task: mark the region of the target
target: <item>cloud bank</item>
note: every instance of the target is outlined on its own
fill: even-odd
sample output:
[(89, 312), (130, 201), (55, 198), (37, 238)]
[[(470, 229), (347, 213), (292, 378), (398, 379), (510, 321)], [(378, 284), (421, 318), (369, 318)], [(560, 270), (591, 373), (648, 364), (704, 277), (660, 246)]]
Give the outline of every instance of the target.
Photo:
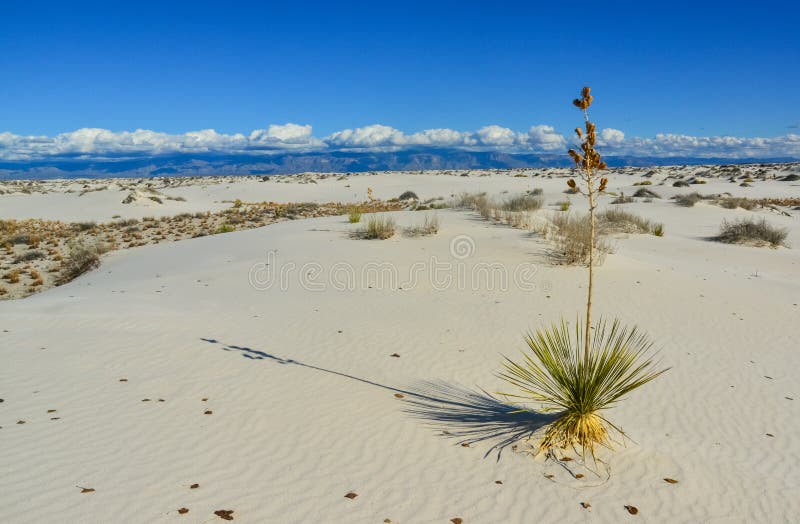
[[(489, 125), (474, 131), (460, 131), (444, 128), (430, 129), (409, 134), (392, 127), (378, 124), (335, 132), (325, 137), (314, 137), (312, 126), (287, 123), (254, 130), (248, 134), (225, 134), (209, 129), (178, 134), (170, 134), (147, 130), (123, 131), (119, 132), (96, 128), (85, 128), (53, 136), (24, 136), (6, 132), (0, 133), (0, 160), (15, 161), (29, 161), (53, 159), (102, 159), (135, 158), (173, 154), (199, 154), (204, 153), (266, 155), (274, 153), (328, 151), (388, 151), (427, 148), (458, 148), (468, 150), (492, 150), (515, 153), (563, 154), (573, 143), (573, 138), (568, 139), (550, 125), (534, 125), (524, 133), (497, 125)], [(800, 135), (792, 133), (772, 138), (748, 138), (728, 136), (701, 137), (676, 134), (658, 134), (653, 138), (629, 137), (621, 130), (606, 128), (600, 130), (598, 141), (605, 155), (660, 157), (677, 157), (681, 156), (730, 158), (779, 157), (800, 158)]]

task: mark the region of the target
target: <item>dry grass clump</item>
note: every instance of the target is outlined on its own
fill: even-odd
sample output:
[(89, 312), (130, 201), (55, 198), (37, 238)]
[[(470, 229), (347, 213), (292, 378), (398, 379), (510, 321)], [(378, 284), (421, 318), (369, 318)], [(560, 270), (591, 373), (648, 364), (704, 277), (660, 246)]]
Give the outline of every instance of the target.
[(611, 201), (611, 204), (625, 204), (634, 202), (633, 198), (629, 196), (625, 196), (623, 192), (622, 194)]
[(646, 188), (639, 188), (633, 195), (633, 197), (640, 198), (661, 198), (661, 196), (656, 192)]
[(672, 198), (679, 205), (685, 207), (693, 207), (697, 203), (703, 200), (706, 200), (712, 197), (702, 195), (694, 191), (693, 193), (681, 195), (678, 195)]
[(652, 181), (648, 180), (643, 180), (645, 181), (640, 181), (633, 184), (633, 186), (645, 186), (652, 185)]
[(751, 210), (755, 209), (759, 204), (755, 201), (747, 198), (741, 197), (724, 197), (717, 200), (717, 203), (722, 207), (728, 209), (732, 209), (741, 208), (747, 210)]
[(73, 280), (84, 273), (99, 266), (100, 262), (100, 256), (106, 251), (105, 247), (96, 243), (90, 244), (80, 241), (70, 241), (68, 244), (68, 252), (66, 257), (62, 263), (63, 270), (58, 279), (58, 285), (63, 284)]
[(543, 204), (543, 200), (537, 196), (534, 196), (530, 194), (523, 194), (510, 197), (503, 201), (498, 207), (501, 211), (513, 212), (534, 211), (540, 209)]
[(396, 224), (393, 218), (383, 215), (370, 215), (367, 219), (363, 227), (355, 232), (354, 235), (356, 238), (367, 239), (387, 239), (392, 237), (395, 233)]
[(747, 218), (730, 222), (724, 219), (721, 225), (719, 234), (713, 239), (725, 243), (740, 243), (758, 245), (767, 245), (774, 247), (785, 245), (785, 241), (788, 234), (788, 230), (774, 227), (767, 223), (766, 219), (756, 220), (752, 218)]
[[(558, 213), (553, 218), (552, 223), (553, 227), (546, 232), (546, 236), (552, 240), (554, 244), (551, 256), (558, 263), (568, 265), (588, 265), (592, 241), (591, 229), (588, 216), (578, 216), (567, 213)], [(606, 254), (610, 253), (612, 249), (609, 243), (598, 235), (595, 239), (595, 262), (601, 264)]]
[[(653, 222), (637, 215), (627, 212), (623, 210), (614, 208), (606, 210), (598, 214), (598, 225), (602, 233), (649, 233), (658, 236), (663, 236), (663, 224)], [(656, 235), (656, 231), (661, 233)]]
[(468, 209), (477, 210), (487, 204), (488, 200), (487, 194), (485, 192), (481, 193), (468, 193), (464, 192), (455, 197), (451, 206), (456, 209)]
[(440, 225), (438, 216), (434, 214), (425, 216), (422, 224), (409, 227), (404, 230), (404, 235), (411, 237), (435, 235), (439, 230), (439, 225)]

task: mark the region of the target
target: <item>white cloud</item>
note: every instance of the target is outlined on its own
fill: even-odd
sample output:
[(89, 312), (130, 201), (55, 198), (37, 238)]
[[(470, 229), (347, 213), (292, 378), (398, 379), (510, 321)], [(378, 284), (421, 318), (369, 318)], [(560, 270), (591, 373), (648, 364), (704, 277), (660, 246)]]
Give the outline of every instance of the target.
[(326, 139), (329, 144), (334, 145), (355, 148), (366, 148), (383, 147), (401, 145), (403, 142), (404, 136), (402, 132), (392, 127), (381, 125), (371, 125), (365, 127), (354, 129), (356, 130), (347, 129), (336, 132)]
[(481, 144), (488, 146), (510, 147), (520, 143), (519, 134), (510, 129), (495, 125), (489, 125), (478, 130), (476, 134)]
[(531, 146), (535, 149), (540, 149), (546, 151), (554, 151), (559, 150), (563, 151), (566, 147), (567, 142), (564, 136), (556, 132), (554, 127), (546, 125), (537, 125), (531, 127), (528, 133), (528, 140)]
[(288, 123), (284, 125), (270, 125), (266, 130), (262, 129), (252, 131), (249, 136), (250, 145), (258, 146), (257, 145), (278, 147), (283, 146), (317, 146), (321, 145), (320, 141), (312, 136), (312, 126)]
[(600, 140), (602, 144), (620, 144), (624, 141), (625, 137), (624, 132), (616, 129), (610, 128), (606, 128), (601, 131), (600, 136)]
[[(0, 160), (25, 161), (39, 159), (75, 157), (93, 159), (208, 152), (256, 155), (292, 151), (347, 150), (391, 150), (432, 147), (450, 147), (466, 149), (523, 152), (563, 153), (567, 146), (566, 138), (549, 125), (534, 125), (525, 134), (497, 125), (489, 125), (474, 131), (460, 131), (444, 128), (430, 129), (408, 134), (389, 126), (379, 124), (334, 132), (326, 138), (313, 137), (313, 126), (288, 123), (255, 130), (247, 134), (227, 134), (208, 129), (178, 134), (171, 134), (142, 129), (118, 132), (96, 128), (85, 128), (52, 136), (25, 136), (0, 131)], [(734, 158), (759, 157), (800, 157), (800, 135), (794, 134), (768, 138), (748, 138), (728, 136), (703, 137), (663, 133), (651, 138), (627, 137), (621, 130), (607, 128), (600, 131), (599, 142), (603, 156), (622, 155), (667, 157), (680, 156)]]

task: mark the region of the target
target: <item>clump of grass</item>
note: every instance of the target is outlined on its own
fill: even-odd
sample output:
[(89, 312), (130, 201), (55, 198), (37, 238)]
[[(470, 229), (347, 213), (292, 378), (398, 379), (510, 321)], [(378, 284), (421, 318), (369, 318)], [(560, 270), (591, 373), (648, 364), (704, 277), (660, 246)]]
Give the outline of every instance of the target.
[(652, 181), (648, 180), (643, 180), (645, 181), (640, 181), (633, 184), (633, 186), (645, 186), (652, 185)]
[(633, 197), (642, 198), (661, 198), (661, 196), (656, 192), (646, 188), (639, 188), (633, 195)]
[(452, 207), (459, 209), (471, 209), (476, 210), (483, 206), (488, 200), (487, 194), (485, 192), (481, 193), (465, 193), (460, 194), (454, 198)]
[(622, 193), (622, 194), (611, 201), (611, 204), (623, 204), (630, 203), (634, 202), (634, 198), (627, 196)]
[(219, 228), (214, 232), (217, 234), (230, 233), (235, 231), (236, 230), (235, 226), (229, 223), (224, 223), (219, 226)]
[(242, 207), (243, 203), (242, 200), (237, 198), (234, 202), (233, 204), (233, 208), (237, 209)]
[(530, 191), (529, 190), (529, 194), (533, 196), (539, 196), (543, 195), (543, 189), (541, 188), (536, 188)]
[(739, 197), (725, 197), (718, 200), (718, 204), (724, 208), (728, 209), (732, 209), (741, 208), (747, 210), (752, 210), (759, 204), (755, 201), (747, 198)]
[(571, 205), (571, 202), (568, 198), (567, 200), (557, 203), (559, 207), (560, 211), (564, 212), (569, 210)]
[(62, 262), (62, 272), (58, 279), (58, 284), (63, 284), (73, 280), (84, 273), (99, 266), (100, 262), (100, 257), (105, 251), (104, 245), (96, 244), (91, 244), (73, 240), (68, 243), (68, 252), (66, 257)]
[(536, 196), (526, 194), (513, 196), (508, 198), (500, 204), (499, 209), (510, 212), (535, 211), (542, 207), (543, 203), (542, 199)]
[(422, 224), (409, 227), (404, 230), (404, 234), (411, 237), (435, 235), (439, 230), (439, 220), (438, 216), (434, 214), (435, 215), (425, 215), (424, 219)]
[(774, 248), (785, 244), (785, 241), (788, 234), (788, 230), (774, 227), (767, 223), (765, 219), (757, 220), (750, 218), (747, 218), (736, 221), (731, 221), (723, 220), (719, 234), (713, 239), (725, 243), (743, 243), (759, 245), (769, 245)]
[(412, 191), (404, 191), (398, 198), (398, 200), (402, 201), (407, 200), (419, 200), (418, 196)]
[(382, 215), (370, 215), (366, 220), (366, 222), (362, 228), (356, 231), (355, 235), (357, 238), (368, 239), (386, 239), (390, 238), (394, 235), (396, 226), (393, 218)]
[[(588, 265), (593, 241), (591, 231), (591, 227), (588, 216), (575, 216), (568, 213), (554, 215), (553, 220), (553, 228), (548, 234), (554, 242), (552, 257), (556, 262), (566, 265)], [(594, 253), (597, 264), (601, 263), (606, 254), (611, 252), (611, 247), (602, 237), (595, 237), (594, 242)]]
[(45, 253), (39, 250), (30, 250), (15, 257), (13, 262), (16, 263), (28, 262), (41, 259), (47, 255)]
[(654, 223), (649, 220), (634, 214), (618, 209), (609, 209), (602, 212), (598, 215), (599, 226), (601, 231), (605, 233), (651, 233), (655, 235), (656, 229), (660, 229), (662, 235), (655, 236), (663, 236), (663, 224), (658, 223)]
[(709, 198), (694, 191), (693, 193), (681, 195), (678, 195), (673, 198), (677, 204), (683, 207), (693, 207), (696, 203)]
[(354, 206), (349, 209), (348, 214), (348, 219), (349, 223), (359, 223), (362, 216), (362, 212), (358, 206)]
[(653, 235), (658, 237), (662, 237), (664, 234), (664, 228), (663, 224), (659, 223), (653, 227), (652, 232)]

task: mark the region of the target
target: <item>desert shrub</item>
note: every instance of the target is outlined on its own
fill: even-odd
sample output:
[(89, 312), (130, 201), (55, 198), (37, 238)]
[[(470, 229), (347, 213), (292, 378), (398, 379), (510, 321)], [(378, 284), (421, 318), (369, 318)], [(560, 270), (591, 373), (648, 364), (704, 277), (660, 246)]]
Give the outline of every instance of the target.
[(215, 232), (215, 234), (221, 234), (233, 232), (236, 230), (235, 226), (229, 223), (224, 223), (219, 226)]
[(633, 197), (642, 198), (661, 198), (661, 196), (656, 192), (646, 188), (639, 188), (633, 195)]
[(360, 208), (356, 206), (354, 206), (349, 209), (348, 216), (348, 221), (351, 223), (356, 223), (360, 222), (362, 215)]
[(609, 203), (614, 204), (623, 204), (630, 203), (634, 202), (633, 198), (628, 196), (625, 196), (624, 193), (614, 199)]
[(560, 211), (567, 211), (569, 210), (571, 205), (571, 201), (570, 200), (566, 200), (564, 201), (556, 203), (559, 207)]
[(718, 200), (719, 205), (727, 209), (732, 209), (741, 208), (747, 210), (753, 210), (758, 204), (753, 200), (747, 198), (739, 197), (725, 197)]
[(387, 239), (393, 236), (395, 232), (395, 223), (393, 218), (382, 215), (371, 215), (367, 217), (366, 222), (363, 227), (355, 232), (355, 236), (358, 238), (367, 239)]
[(62, 271), (57, 281), (58, 284), (64, 284), (76, 278), (86, 272), (99, 266), (100, 262), (100, 257), (105, 251), (105, 247), (99, 244), (92, 244), (80, 241), (70, 241), (68, 244), (68, 250), (67, 255), (62, 262)]
[(749, 243), (759, 245), (763, 245), (768, 244), (773, 247), (777, 247), (785, 244), (785, 240), (788, 234), (788, 230), (774, 227), (767, 223), (766, 219), (756, 220), (752, 218), (746, 218), (736, 221), (730, 221), (724, 220), (721, 225), (719, 234), (714, 239), (721, 242), (728, 243)]
[(94, 230), (97, 226), (96, 222), (78, 222), (72, 224), (72, 230), (79, 232), (84, 232)]
[(163, 204), (163, 200), (160, 197), (156, 196), (149, 196), (148, 198), (153, 201), (159, 204)]
[(678, 205), (685, 207), (693, 207), (696, 203), (709, 198), (696, 192), (692, 193), (683, 195), (678, 195), (673, 198)]
[(419, 200), (418, 196), (412, 191), (404, 191), (398, 198), (398, 200)]
[(408, 236), (414, 237), (419, 236), (429, 236), (438, 233), (439, 229), (439, 221), (438, 216), (434, 214), (425, 216), (422, 224), (409, 227), (405, 229), (404, 233)]
[(233, 208), (237, 208), (235, 209), (241, 208), (243, 204), (242, 200), (237, 198), (234, 202), (233, 204)]
[[(549, 236), (553, 239), (554, 245), (551, 255), (556, 262), (567, 265), (588, 265), (591, 242), (591, 231), (588, 216), (576, 216), (566, 213), (554, 215), (553, 224), (554, 229), (549, 232)], [(598, 236), (595, 240), (595, 263), (601, 263), (604, 256), (611, 251), (611, 247), (603, 238)]]
[(14, 259), (14, 263), (28, 262), (41, 259), (47, 255), (45, 253), (39, 250), (29, 250), (19, 255)]
[(462, 193), (455, 197), (453, 203), (453, 207), (457, 209), (478, 209), (481, 205), (487, 201), (487, 196), (485, 192), (483, 193)]
[(653, 235), (658, 237), (662, 237), (664, 234), (664, 228), (663, 224), (659, 223), (653, 227), (652, 232)]
[(645, 181), (640, 181), (633, 184), (633, 186), (643, 186), (652, 185), (652, 181), (648, 180), (643, 180)]
[(540, 209), (542, 207), (543, 203), (542, 199), (532, 195), (525, 194), (513, 196), (508, 198), (500, 204), (499, 208), (504, 211), (512, 212), (533, 211)]
[(539, 196), (543, 195), (543, 189), (541, 188), (536, 188), (530, 191), (529, 190), (529, 194), (533, 196)]
[(673, 187), (688, 187), (691, 185), (687, 182), (682, 180), (679, 180), (673, 183)]
[(601, 232), (608, 233), (617, 233), (621, 232), (628, 233), (650, 233), (655, 234), (654, 232), (657, 227), (661, 228), (663, 235), (663, 225), (654, 223), (649, 220), (634, 214), (618, 209), (609, 209), (597, 214), (598, 226)]

